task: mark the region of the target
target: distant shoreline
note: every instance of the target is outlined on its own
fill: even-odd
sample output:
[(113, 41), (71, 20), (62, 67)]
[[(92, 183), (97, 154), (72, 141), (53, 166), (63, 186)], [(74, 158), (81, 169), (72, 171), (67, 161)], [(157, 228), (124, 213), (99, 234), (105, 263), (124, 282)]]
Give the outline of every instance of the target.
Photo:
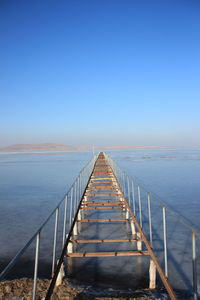
[(64, 144), (48, 143), (44, 143), (40, 144), (16, 144), (5, 147), (0, 147), (0, 152), (15, 152), (19, 153), (24, 152), (33, 152), (38, 151), (36, 152), (56, 151), (68, 151), (93, 150), (114, 150), (143, 149), (165, 149), (170, 148), (172, 147), (160, 146), (145, 146), (141, 145), (135, 146), (126, 146), (128, 145), (122, 146), (104, 146), (100, 147), (86, 146), (69, 146)]

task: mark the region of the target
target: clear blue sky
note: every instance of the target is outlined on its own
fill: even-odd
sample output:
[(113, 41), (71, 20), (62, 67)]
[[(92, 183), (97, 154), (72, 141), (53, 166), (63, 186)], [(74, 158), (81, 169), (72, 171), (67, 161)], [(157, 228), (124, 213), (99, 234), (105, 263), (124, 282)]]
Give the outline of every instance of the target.
[(0, 146), (16, 143), (54, 142), (75, 145), (85, 144), (104, 145), (149, 145), (200, 146), (200, 2), (191, 0), (158, 0), (69, 0), (27, 0), (1, 0), (0, 5)]

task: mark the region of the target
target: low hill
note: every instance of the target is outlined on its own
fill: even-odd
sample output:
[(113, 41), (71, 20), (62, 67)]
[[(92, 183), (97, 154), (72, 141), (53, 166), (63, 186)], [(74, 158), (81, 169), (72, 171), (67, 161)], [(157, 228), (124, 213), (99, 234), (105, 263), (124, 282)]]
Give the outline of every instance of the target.
[(15, 144), (10, 146), (4, 147), (0, 147), (0, 152), (17, 152), (46, 151), (62, 151), (89, 150), (100, 150), (104, 149), (105, 150), (130, 149), (142, 149), (161, 148), (165, 148), (167, 147), (149, 146), (136, 146), (138, 145), (132, 146), (125, 146), (127, 145), (121, 146), (104, 146), (100, 147), (86, 146), (83, 145), (79, 146), (71, 146), (63, 144), (51, 143), (42, 143), (40, 144)]
[(39, 144), (15, 144), (10, 146), (4, 147), (0, 147), (0, 152), (11, 152), (36, 151), (59, 151), (76, 150), (76, 148), (74, 147), (63, 144), (49, 143), (43, 143)]

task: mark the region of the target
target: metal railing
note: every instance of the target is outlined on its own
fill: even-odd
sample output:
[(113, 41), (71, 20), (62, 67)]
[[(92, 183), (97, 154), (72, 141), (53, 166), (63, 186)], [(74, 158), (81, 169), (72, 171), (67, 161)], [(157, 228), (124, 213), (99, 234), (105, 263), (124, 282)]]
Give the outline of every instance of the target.
[[(183, 227), (187, 229), (191, 236), (191, 260), (193, 291), (193, 299), (198, 300), (197, 275), (197, 238), (199, 241), (199, 233), (195, 230), (183, 219), (163, 202), (145, 189), (135, 180), (126, 174), (112, 158), (105, 154), (106, 157), (113, 170), (122, 190), (142, 228), (146, 235), (150, 244), (154, 246), (154, 252), (161, 241), (162, 243), (162, 254), (160, 258), (164, 265), (165, 274), (170, 280), (169, 271), (169, 241), (169, 222), (167, 222), (170, 214)], [(36, 299), (39, 257), (41, 238), (41, 233), (49, 222), (54, 218), (54, 227), (51, 272), (53, 276), (57, 265), (56, 261), (57, 255), (57, 245), (59, 216), (62, 211), (63, 214), (62, 225), (62, 242), (60, 246), (60, 250), (62, 253), (64, 249), (63, 247), (67, 245), (68, 234), (73, 228), (75, 216), (89, 179), (91, 175), (97, 156), (94, 156), (90, 162), (83, 168), (67, 193), (64, 197), (58, 204), (45, 221), (26, 244), (15, 256), (0, 274), (0, 281), (3, 280), (31, 245), (35, 242), (34, 278), (33, 281), (33, 293), (32, 300)], [(157, 212), (154, 208), (156, 202), (161, 209), (161, 218), (159, 221)], [(154, 223), (162, 229), (162, 239), (159, 239), (160, 229), (157, 233)], [(61, 205), (64, 206), (61, 211)]]
[(14, 257), (0, 274), (0, 280), (1, 282), (16, 264), (22, 256), (27, 250), (34, 241), (35, 243), (35, 252), (34, 267), (33, 286), (33, 290), (32, 299), (34, 300), (36, 299), (37, 289), (38, 269), (41, 238), (41, 233), (52, 218), (55, 218), (54, 225), (54, 231), (52, 255), (51, 275), (53, 276), (55, 270), (56, 264), (57, 241), (58, 231), (58, 224), (61, 207), (64, 203), (63, 223), (62, 234), (62, 239), (61, 252), (67, 238), (67, 233), (70, 229), (74, 219), (78, 206), (86, 187), (94, 166), (97, 156), (94, 156), (90, 161), (81, 171), (69, 190), (44, 222), (25, 245)]
[[(153, 237), (155, 229), (156, 228), (152, 228), (152, 223), (154, 218), (158, 222), (157, 210), (153, 215), (152, 206), (155, 202), (161, 207), (162, 211), (161, 216), (162, 214), (160, 225), (162, 228), (163, 257), (160, 258), (164, 263), (165, 276), (168, 277), (169, 272), (168, 261), (169, 251), (168, 247), (169, 241), (168, 232), (170, 223), (167, 223), (167, 217), (171, 216), (172, 221), (172, 217), (185, 229), (189, 232), (190, 236), (190, 253), (191, 254), (187, 253), (188, 256), (191, 255), (191, 266), (192, 270), (190, 278), (192, 282), (193, 295), (193, 299), (196, 300), (198, 299), (198, 292), (197, 279), (198, 275), (197, 268), (197, 238), (199, 242), (200, 233), (195, 230), (180, 216), (172, 209), (167, 206), (164, 202), (159, 199), (153, 194), (148, 191), (143, 187), (135, 180), (128, 176), (111, 157), (105, 154), (108, 161), (111, 166), (116, 177), (124, 194), (128, 201), (130, 206), (133, 210), (134, 214), (139, 221), (140, 225), (147, 236), (152, 247), (153, 243)], [(141, 197), (141, 192), (143, 192), (143, 197)], [(186, 249), (182, 249), (183, 253)], [(186, 274), (189, 270), (185, 270)], [(145, 212), (145, 205), (146, 207), (146, 215)], [(143, 223), (145, 218), (145, 224)], [(173, 228), (170, 230), (173, 231)]]

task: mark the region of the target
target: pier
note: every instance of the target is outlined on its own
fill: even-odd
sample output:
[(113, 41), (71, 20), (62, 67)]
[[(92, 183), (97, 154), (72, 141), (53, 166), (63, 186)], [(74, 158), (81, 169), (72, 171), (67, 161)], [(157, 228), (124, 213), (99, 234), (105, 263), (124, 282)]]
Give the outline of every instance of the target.
[[(147, 192), (147, 200), (148, 232), (143, 230), (143, 210), (141, 198), (141, 189), (140, 185), (135, 186), (113, 160), (104, 153), (101, 152), (89, 162), (87, 166), (82, 170), (69, 191), (44, 223), (27, 243), (16, 255), (5, 269), (0, 273), (0, 280), (3, 280), (8, 273), (16, 263), (33, 241), (36, 241), (35, 250), (34, 284), (33, 289), (33, 300), (35, 300), (37, 295), (37, 286), (39, 255), (41, 235), (42, 230), (53, 216), (55, 216), (54, 229), (54, 236), (52, 250), (52, 280), (46, 294), (45, 300), (50, 300), (55, 287), (62, 284), (64, 273), (64, 267), (66, 260), (80, 259), (101, 257), (107, 259), (114, 257), (117, 265), (119, 257), (133, 257), (131, 262), (137, 269), (137, 256), (148, 260), (149, 268), (147, 276), (149, 277), (148, 289), (153, 290), (156, 288), (156, 276), (158, 276), (168, 294), (169, 299), (174, 300), (178, 298), (169, 280), (168, 267), (167, 231), (166, 214), (166, 206), (162, 205), (163, 231), (163, 259), (164, 263), (162, 266), (154, 250), (153, 243), (152, 213), (151, 210), (151, 195)], [(90, 231), (85, 237), (82, 233), (85, 225), (93, 227), (93, 224), (104, 224), (108, 230), (110, 225), (116, 227), (116, 231), (120, 235), (95, 237), (95, 229)], [(193, 279), (193, 296), (194, 300), (198, 299), (197, 288), (196, 236), (196, 232), (192, 231), (192, 257)], [(62, 246), (59, 257), (57, 257), (58, 222), (61, 209), (63, 213)], [(100, 251), (91, 251), (86, 249), (95, 244), (102, 245)], [(120, 230), (125, 223), (128, 231), (123, 235)], [(116, 246), (114, 251), (107, 250), (107, 244)], [(137, 190), (137, 206), (136, 208), (135, 190)], [(121, 250), (126, 243), (126, 250)], [(106, 250), (101, 250), (104, 246)], [(107, 231), (104, 229), (103, 234)]]

